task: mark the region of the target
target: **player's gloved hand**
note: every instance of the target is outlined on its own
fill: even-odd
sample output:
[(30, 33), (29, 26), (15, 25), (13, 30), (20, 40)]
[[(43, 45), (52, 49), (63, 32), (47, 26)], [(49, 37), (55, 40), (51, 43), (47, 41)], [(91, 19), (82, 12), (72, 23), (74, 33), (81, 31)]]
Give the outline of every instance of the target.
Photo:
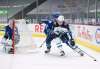
[(75, 43), (74, 39), (70, 39), (70, 43), (73, 47), (75, 44)]

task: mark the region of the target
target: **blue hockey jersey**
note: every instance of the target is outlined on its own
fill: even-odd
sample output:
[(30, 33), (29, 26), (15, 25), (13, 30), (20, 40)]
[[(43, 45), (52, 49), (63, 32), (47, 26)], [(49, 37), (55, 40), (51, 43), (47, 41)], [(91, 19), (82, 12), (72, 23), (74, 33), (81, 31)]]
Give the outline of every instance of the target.
[(10, 28), (8, 24), (6, 27), (5, 25), (5, 33), (4, 38), (8, 39), (12, 39), (13, 29)]
[(47, 21), (41, 21), (46, 24), (44, 31), (44, 32), (47, 36), (52, 30), (53, 32), (54, 26), (54, 25), (53, 21), (49, 20)]
[(5, 31), (4, 38), (8, 39), (12, 39), (13, 32), (15, 32), (14, 35), (16, 36), (17, 35), (19, 37), (18, 29), (16, 27), (14, 31), (10, 26), (9, 28), (9, 25), (8, 25), (6, 26), (5, 27)]

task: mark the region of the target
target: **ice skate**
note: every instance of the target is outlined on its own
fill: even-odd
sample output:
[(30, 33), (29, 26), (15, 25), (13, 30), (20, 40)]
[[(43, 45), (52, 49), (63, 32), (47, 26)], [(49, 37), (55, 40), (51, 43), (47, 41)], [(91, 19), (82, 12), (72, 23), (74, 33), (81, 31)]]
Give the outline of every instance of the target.
[(10, 54), (14, 54), (14, 49), (12, 48), (7, 52)]
[(65, 54), (64, 50), (63, 52), (62, 50), (60, 53), (60, 56), (64, 56)]
[(50, 49), (48, 49), (46, 50), (45, 51), (46, 54), (50, 52)]

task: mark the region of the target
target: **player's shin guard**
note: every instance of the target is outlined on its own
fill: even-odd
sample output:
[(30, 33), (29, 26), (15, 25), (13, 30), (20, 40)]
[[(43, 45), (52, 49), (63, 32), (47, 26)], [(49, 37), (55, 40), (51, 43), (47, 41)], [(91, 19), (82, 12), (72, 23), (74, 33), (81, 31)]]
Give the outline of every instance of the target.
[(56, 38), (57, 40), (57, 44), (56, 42), (57, 47), (60, 51), (60, 56), (64, 56), (65, 54), (65, 52), (64, 52), (62, 47), (61, 40), (60, 38)]

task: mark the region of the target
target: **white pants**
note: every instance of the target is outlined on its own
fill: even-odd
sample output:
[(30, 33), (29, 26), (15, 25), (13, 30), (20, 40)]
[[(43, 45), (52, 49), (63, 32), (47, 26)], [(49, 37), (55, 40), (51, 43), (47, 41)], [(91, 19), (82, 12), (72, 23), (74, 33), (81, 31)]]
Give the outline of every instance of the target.
[(12, 47), (12, 40), (7, 39), (3, 38), (2, 37), (1, 43), (3, 46), (3, 50), (4, 52), (8, 52)]
[(62, 42), (60, 38), (58, 37), (56, 38), (56, 42), (57, 48), (61, 51), (63, 51), (62, 44)]

